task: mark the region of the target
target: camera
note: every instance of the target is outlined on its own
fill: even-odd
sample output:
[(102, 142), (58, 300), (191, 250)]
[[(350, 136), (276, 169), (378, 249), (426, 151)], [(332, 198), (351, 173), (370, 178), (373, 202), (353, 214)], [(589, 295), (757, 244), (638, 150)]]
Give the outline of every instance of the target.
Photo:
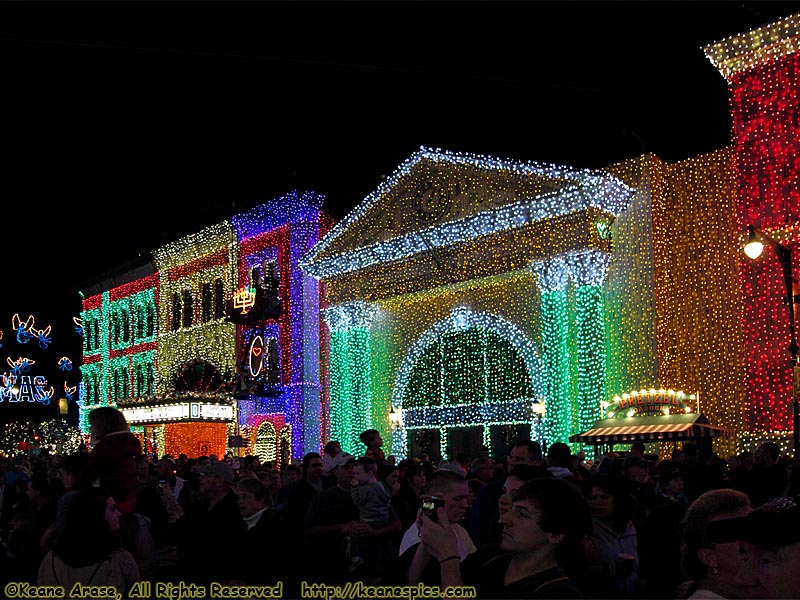
[(423, 499), (422, 504), (422, 510), (424, 514), (434, 521), (438, 521), (438, 517), (437, 512), (438, 508), (444, 507), (445, 503), (443, 498), (436, 496), (431, 496), (431, 497)]
[(158, 484), (158, 489), (160, 490), (164, 490), (166, 485), (166, 479), (162, 478), (163, 479), (159, 479)]

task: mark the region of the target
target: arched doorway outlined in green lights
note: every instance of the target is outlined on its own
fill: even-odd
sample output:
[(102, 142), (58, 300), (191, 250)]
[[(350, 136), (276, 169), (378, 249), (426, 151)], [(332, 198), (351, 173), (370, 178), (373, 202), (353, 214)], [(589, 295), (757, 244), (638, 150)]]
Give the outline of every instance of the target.
[[(543, 365), (535, 345), (517, 326), (500, 316), (459, 308), (424, 332), (408, 350), (396, 377), (393, 396), (392, 409), (402, 413), (400, 425), (392, 429), (392, 453), (402, 456), (416, 456), (415, 452), (428, 450), (419, 447), (419, 440), (428, 440), (435, 448), (437, 435), (440, 449), (453, 455), (461, 449), (475, 457), (482, 444), (495, 454), (502, 450), (498, 446), (500, 436), (508, 437), (508, 426), (518, 428), (535, 439), (541, 431), (531, 432), (533, 418), (531, 407), (532, 402), (544, 402)], [(479, 437), (474, 428), (481, 428)]]

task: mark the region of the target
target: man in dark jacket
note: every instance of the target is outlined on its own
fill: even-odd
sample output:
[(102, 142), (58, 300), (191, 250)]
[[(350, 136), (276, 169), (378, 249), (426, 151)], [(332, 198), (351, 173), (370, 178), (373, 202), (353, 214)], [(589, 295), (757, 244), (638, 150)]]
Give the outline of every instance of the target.
[(240, 513), (247, 527), (244, 537), (244, 544), (240, 550), (239, 574), (236, 583), (243, 585), (267, 585), (274, 586), (279, 582), (283, 583), (282, 597), (300, 597), (298, 567), (301, 563), (301, 558), (293, 555), (287, 551), (287, 547), (275, 541), (287, 539), (287, 530), (284, 521), (276, 516), (269, 504), (268, 485), (255, 477), (247, 477), (239, 480), (234, 486)]
[(244, 539), (246, 527), (239, 510), (236, 496), (231, 487), (234, 480), (233, 470), (227, 463), (216, 460), (198, 467), (196, 471), (200, 478), (199, 498), (190, 513), (185, 516), (183, 531), (179, 538), (178, 569), (182, 580), (207, 585), (213, 582), (235, 581), (239, 573), (237, 562)]

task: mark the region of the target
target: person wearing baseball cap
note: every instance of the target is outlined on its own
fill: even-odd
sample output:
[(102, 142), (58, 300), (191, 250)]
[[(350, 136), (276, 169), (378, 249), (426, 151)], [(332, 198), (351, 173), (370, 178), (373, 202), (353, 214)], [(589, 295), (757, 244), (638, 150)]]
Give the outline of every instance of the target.
[(195, 509), (186, 515), (178, 543), (179, 556), (178, 563), (178, 575), (180, 579), (206, 585), (214, 581), (236, 579), (238, 572), (238, 554), (233, 550), (242, 547), (247, 527), (239, 511), (237, 498), (231, 487), (236, 477), (229, 463), (209, 459), (209, 463), (194, 467), (199, 479), (199, 498)]
[(797, 569), (800, 564), (800, 496), (775, 498), (763, 504), (744, 517), (720, 520), (709, 523), (706, 531), (707, 537), (714, 543), (719, 544), (739, 541), (744, 562), (735, 579), (736, 583), (744, 588), (747, 598), (778, 599), (783, 598), (800, 599), (800, 579), (797, 575)]

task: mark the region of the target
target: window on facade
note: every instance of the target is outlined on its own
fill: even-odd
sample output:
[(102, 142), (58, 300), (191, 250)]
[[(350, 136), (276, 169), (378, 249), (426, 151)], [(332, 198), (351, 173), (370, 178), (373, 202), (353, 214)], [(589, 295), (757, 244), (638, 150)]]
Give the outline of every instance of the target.
[(264, 365), (266, 372), (266, 380), (268, 385), (275, 386), (280, 385), (280, 373), (278, 347), (277, 341), (273, 338), (267, 338)]
[(87, 373), (84, 379), (84, 384), (86, 404), (93, 405), (98, 404), (100, 400), (99, 393), (99, 375), (96, 370)]
[(129, 373), (127, 367), (119, 367), (113, 370), (113, 382), (112, 382), (114, 393), (114, 397), (115, 401), (130, 398), (130, 387)]
[(182, 292), (182, 304), (183, 314), (182, 325), (187, 328), (191, 327), (193, 323), (193, 300), (191, 290), (185, 288)]
[(264, 421), (258, 427), (256, 435), (256, 441), (254, 447), (254, 454), (259, 457), (262, 462), (271, 461), (276, 461), (277, 457), (277, 433), (273, 424), (268, 421)]
[(141, 298), (135, 302), (133, 310), (134, 330), (134, 342), (140, 342), (152, 339), (153, 335), (153, 322), (152, 317), (154, 309), (152, 298)]
[(211, 285), (209, 282), (204, 282), (202, 285), (201, 297), (202, 301), (202, 322), (206, 323), (211, 320), (213, 313), (213, 295)]
[(112, 340), (114, 347), (120, 347), (129, 344), (129, 313), (121, 307), (117, 307), (112, 314)]
[(134, 311), (134, 342), (144, 339), (144, 324), (143, 320), (144, 314), (141, 305), (136, 305)]
[(174, 293), (172, 296), (172, 320), (170, 326), (171, 331), (175, 331), (179, 329), (181, 325), (181, 317), (182, 313), (181, 308), (181, 302), (180, 297), (178, 293)]
[(256, 266), (250, 270), (249, 283), (249, 287), (254, 288), (261, 285), (261, 271), (260, 267)]
[(138, 398), (144, 395), (144, 391), (146, 387), (146, 380), (145, 365), (140, 363), (135, 366), (135, 394)]
[(154, 376), (152, 363), (146, 362), (138, 362), (135, 367), (135, 388), (134, 392), (137, 397), (149, 397), (154, 396)]
[(96, 350), (96, 343), (94, 334), (94, 330), (96, 326), (94, 320), (84, 318), (84, 339), (85, 351), (90, 354)]
[(280, 281), (280, 276), (277, 261), (273, 260), (265, 260), (262, 266), (263, 288), (269, 293), (277, 294)]
[(146, 385), (147, 393), (144, 395), (151, 396), (155, 396), (155, 372), (153, 363), (148, 363), (147, 368), (147, 374)]
[(124, 310), (120, 310), (121, 339), (124, 345), (128, 345), (130, 342), (130, 311), (122, 309)]
[(214, 318), (218, 320), (223, 318), (225, 315), (225, 307), (224, 286), (222, 278), (217, 278), (214, 282)]
[(149, 302), (147, 306), (146, 336), (149, 338), (153, 338), (155, 336), (157, 317), (156, 312), (156, 308), (153, 302)]
[(187, 391), (210, 392), (217, 392), (221, 390), (223, 385), (223, 381), (222, 376), (216, 366), (208, 362), (198, 359), (194, 359), (183, 365), (176, 377), (174, 384), (175, 391), (180, 392)]
[(114, 346), (119, 346), (120, 342), (120, 317), (118, 311), (113, 311), (111, 319), (112, 341)]

